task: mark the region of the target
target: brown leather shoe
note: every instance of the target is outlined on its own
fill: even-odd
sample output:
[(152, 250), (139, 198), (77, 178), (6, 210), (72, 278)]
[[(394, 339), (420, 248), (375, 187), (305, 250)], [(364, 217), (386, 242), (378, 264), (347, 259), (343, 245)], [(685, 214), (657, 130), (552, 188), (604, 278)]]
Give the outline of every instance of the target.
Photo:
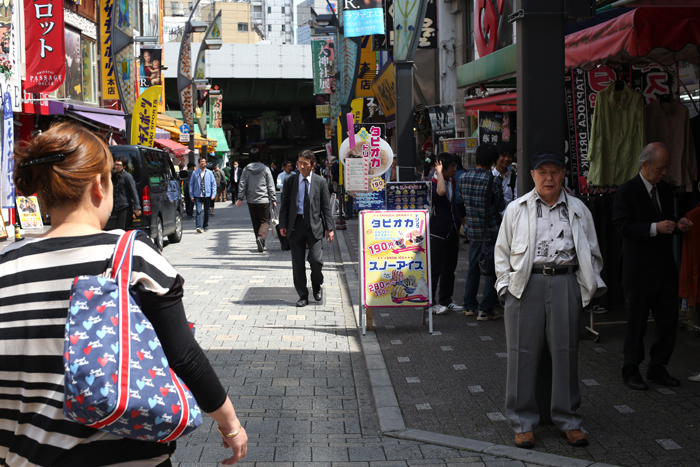
[(527, 449), (533, 448), (535, 445), (535, 438), (533, 430), (528, 432), (516, 433), (515, 436), (515, 443), (516, 447)]
[(568, 442), (570, 446), (587, 446), (588, 442), (587, 436), (579, 429), (572, 429), (574, 430), (569, 430), (565, 432)]

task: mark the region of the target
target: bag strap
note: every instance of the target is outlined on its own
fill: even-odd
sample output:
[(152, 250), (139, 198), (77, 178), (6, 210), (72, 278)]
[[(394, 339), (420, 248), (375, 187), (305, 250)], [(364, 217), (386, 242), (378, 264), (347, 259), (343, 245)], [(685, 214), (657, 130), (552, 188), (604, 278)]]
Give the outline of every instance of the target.
[(488, 229), (488, 224), (491, 218), (491, 209), (493, 185), (494, 181), (494, 177), (492, 173), (489, 173), (489, 179), (487, 185), (487, 190), (485, 204), (485, 228)]
[(128, 231), (121, 235), (115, 249), (112, 273), (112, 277), (116, 280), (119, 292), (117, 299), (118, 303), (118, 323), (117, 327), (118, 341), (118, 363), (119, 367), (116, 384), (117, 402), (113, 411), (101, 420), (87, 426), (99, 429), (115, 422), (126, 412), (130, 395), (130, 372), (131, 368), (130, 361), (131, 350), (130, 327), (130, 297), (129, 286), (132, 269), (133, 249), (137, 231)]

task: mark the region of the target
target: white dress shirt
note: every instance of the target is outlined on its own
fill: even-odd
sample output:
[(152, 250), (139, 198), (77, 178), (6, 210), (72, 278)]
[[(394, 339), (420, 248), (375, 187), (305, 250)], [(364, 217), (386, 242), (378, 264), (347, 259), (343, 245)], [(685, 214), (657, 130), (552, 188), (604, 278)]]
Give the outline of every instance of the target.
[[(300, 172), (298, 176), (299, 184), (298, 197), (297, 210), (297, 214), (300, 215), (304, 214), (303, 209), (305, 196), (310, 192), (311, 183), (313, 172), (311, 172), (308, 177), (304, 177)], [(308, 180), (308, 185), (306, 194), (303, 189), (301, 189), (304, 185), (304, 179)]]

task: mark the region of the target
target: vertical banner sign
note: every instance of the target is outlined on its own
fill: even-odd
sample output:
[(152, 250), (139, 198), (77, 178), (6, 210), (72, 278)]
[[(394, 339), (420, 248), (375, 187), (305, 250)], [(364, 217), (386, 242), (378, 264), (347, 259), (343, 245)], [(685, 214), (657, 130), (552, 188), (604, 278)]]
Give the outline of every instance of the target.
[[(112, 43), (113, 58), (116, 74), (117, 87), (119, 95), (125, 114), (133, 114), (137, 91), (136, 86), (135, 49), (133, 45), (126, 46), (114, 54), (114, 43)], [(115, 32), (118, 31), (129, 38), (133, 37), (134, 28), (138, 27), (138, 21), (136, 13), (136, 4), (131, 1), (113, 0), (114, 5), (111, 24), (113, 28), (112, 31), (112, 40), (114, 40)]]
[(82, 54), (80, 48), (80, 33), (76, 30), (67, 27), (64, 32), (65, 40), (66, 79), (65, 80), (66, 84), (65, 88), (67, 96), (77, 101), (84, 101), (82, 66)]
[(24, 10), (25, 22), (26, 76), (24, 89), (28, 92), (37, 93), (49, 93), (55, 91), (64, 82), (66, 73), (66, 59), (64, 39), (64, 21), (63, 0), (26, 0)]
[(102, 94), (104, 100), (115, 100), (119, 98), (116, 84), (116, 80), (111, 42), (112, 15), (113, 9), (113, 0), (104, 0), (104, 4), (100, 10), (100, 50), (101, 58)]
[[(424, 20), (422, 31), (418, 48), (437, 48), (437, 13), (436, 0), (429, 0)], [(394, 0), (385, 0), (385, 31), (384, 35), (377, 35), (373, 36), (373, 47), (375, 51), (384, 50), (393, 50), (394, 38)]]
[(145, 92), (148, 87), (155, 86), (160, 86), (162, 83), (161, 69), (162, 63), (162, 49), (159, 47), (149, 47), (147, 48), (142, 46), (140, 52), (139, 86), (141, 93)]
[(395, 87), (395, 72), (393, 62), (389, 62), (387, 66), (382, 70), (380, 72), (371, 83), (371, 89), (379, 104), (388, 122), (394, 120), (396, 103), (395, 98), (396, 94)]
[(9, 91), (14, 94), (13, 105), (14, 112), (21, 112), (22, 108), (22, 101), (20, 97), (21, 82), (20, 80), (21, 76), (18, 59), (19, 52), (17, 42), (23, 28), (19, 27), (18, 21), (21, 15), (14, 0), (5, 0), (3, 3), (3, 8), (0, 8), (0, 57), (10, 69), (10, 75), (0, 74), (0, 83), (5, 83), (3, 89)]
[(14, 176), (13, 172), (14, 168), (13, 150), (14, 144), (14, 139), (12, 101), (12, 97), (10, 92), (5, 92), (3, 104), (2, 151), (2, 167), (0, 167), (0, 172), (3, 178), (2, 183), (2, 202), (0, 207), (4, 209), (13, 209), (15, 204), (14, 195)]
[(404, 0), (404, 1), (394, 1), (394, 59), (398, 61), (412, 60), (417, 46), (420, 41), (415, 40), (417, 26), (423, 26), (425, 15), (427, 8), (427, 0)]
[(332, 83), (335, 65), (335, 51), (333, 38), (329, 36), (327, 37), (312, 37), (311, 41), (312, 51), (313, 74), (314, 86), (314, 94), (332, 94)]
[(194, 97), (192, 94), (192, 87), (190, 81), (192, 75), (191, 56), (191, 34), (185, 34), (182, 40), (182, 45), (180, 51), (181, 55), (180, 60), (180, 66), (178, 72), (178, 85), (180, 97), (180, 104), (184, 122), (191, 128), (194, 123), (194, 117), (192, 101)]
[(432, 129), (436, 136), (452, 138), (454, 136), (455, 128), (455, 114), (453, 105), (439, 105), (428, 107)]
[(222, 110), (223, 96), (220, 94), (216, 95), (209, 95), (209, 106), (210, 110), (209, 115), (209, 126), (216, 128), (222, 128)]
[(154, 86), (147, 89), (137, 99), (132, 118), (132, 124), (130, 136), (131, 140), (129, 144), (153, 147), (158, 109), (158, 103), (160, 99), (161, 91), (161, 86)]
[(345, 0), (343, 15), (344, 17), (344, 33), (345, 37), (358, 37), (376, 34), (384, 34), (384, 16), (382, 0)]
[(430, 265), (428, 211), (422, 210), (402, 211), (362, 211), (360, 215), (360, 235), (362, 303), (365, 307), (429, 307), (432, 300), (429, 269)]
[(377, 74), (376, 65), (376, 53), (372, 49), (371, 36), (365, 36), (362, 40), (360, 58), (360, 64), (357, 73), (358, 73), (355, 93), (355, 97), (361, 98), (370, 97), (374, 97), (371, 88), (371, 83)]

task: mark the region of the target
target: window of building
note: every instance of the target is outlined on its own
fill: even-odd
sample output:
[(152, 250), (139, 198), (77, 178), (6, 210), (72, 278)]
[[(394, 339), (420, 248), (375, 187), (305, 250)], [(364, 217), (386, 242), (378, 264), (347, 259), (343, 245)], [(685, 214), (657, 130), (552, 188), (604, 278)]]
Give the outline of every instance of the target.
[(268, 32), (271, 32), (272, 30), (272, 25), (268, 24)]
[(248, 32), (248, 23), (238, 23), (238, 32)]
[(285, 25), (282, 25), (281, 27), (281, 31), (284, 32), (285, 32)]
[(83, 89), (83, 98), (85, 102), (97, 103), (97, 73), (96, 48), (95, 42), (85, 38), (81, 38), (82, 69)]
[(271, 12), (271, 6), (268, 6), (267, 9), (267, 13), (270, 14)]
[(285, 8), (283, 5), (281, 8), (281, 13), (284, 14), (285, 12)]

